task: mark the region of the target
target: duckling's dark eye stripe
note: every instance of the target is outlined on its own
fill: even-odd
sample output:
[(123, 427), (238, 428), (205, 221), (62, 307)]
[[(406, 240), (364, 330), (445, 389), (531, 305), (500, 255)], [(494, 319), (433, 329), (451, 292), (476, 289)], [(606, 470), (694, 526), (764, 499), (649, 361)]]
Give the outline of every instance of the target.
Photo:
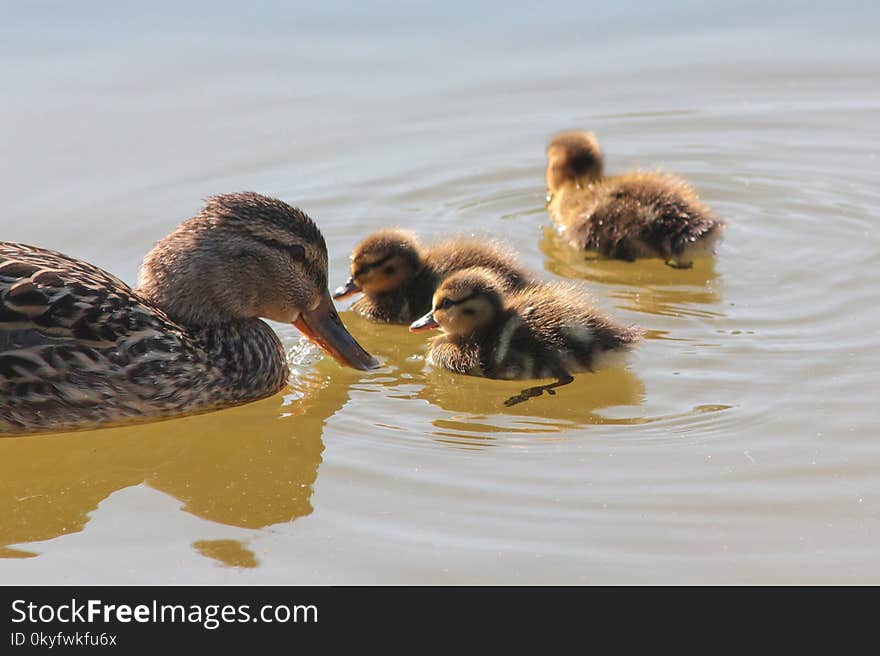
[(444, 298), (439, 305), (435, 307), (435, 310), (440, 309), (445, 309), (451, 307), (455, 305), (459, 305), (478, 296), (478, 293), (475, 292), (470, 295), (463, 298), (457, 300), (453, 300), (448, 298)]
[(300, 261), (304, 260), (305, 256), (305, 251), (302, 245), (296, 244), (286, 244), (278, 240), (270, 238), (262, 237), (255, 235), (250, 235), (252, 239), (261, 243), (269, 247), (281, 250), (293, 256), (294, 259)]
[(354, 277), (357, 277), (366, 273), (385, 264), (394, 254), (389, 254), (375, 262), (363, 265), (354, 272)]

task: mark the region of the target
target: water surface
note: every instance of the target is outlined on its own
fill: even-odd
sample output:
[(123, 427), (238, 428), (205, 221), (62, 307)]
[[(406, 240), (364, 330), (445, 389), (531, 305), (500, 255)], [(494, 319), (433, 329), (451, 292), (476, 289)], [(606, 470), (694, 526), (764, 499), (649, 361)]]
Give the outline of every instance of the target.
[[(501, 403), (523, 385), (459, 377), (425, 367), (423, 337), (342, 313), (353, 333), (384, 362), (376, 372), (345, 371), (302, 344), (294, 328), (276, 325), (295, 365), (290, 388), (270, 399), (221, 412), (132, 427), (0, 440), (0, 580), (7, 583), (526, 583), (879, 582), (880, 452), (877, 405), (880, 172), (880, 12), (870, 3), (848, 2), (820, 9), (799, 4), (645, 3), (590, 9), (579, 3), (528, 10), (454, 2), (431, 8), (392, 3), (340, 3), (320, 9), (279, 2), (194, 4), (154, 3), (139, 9), (45, 2), (0, 8), (2, 236), (88, 259), (134, 284), (141, 255), (211, 194), (252, 188), (303, 207), (318, 221), (329, 243), (331, 283), (344, 280), (349, 249), (362, 235), (381, 226), (402, 225), (432, 238), (464, 231), (503, 236), (546, 278), (581, 281), (601, 308), (649, 332), (627, 367), (579, 377), (558, 393), (506, 409)], [(685, 175), (730, 227), (716, 257), (683, 272), (654, 261), (624, 263), (585, 257), (559, 241), (544, 210), (543, 147), (555, 130), (592, 128), (606, 152), (608, 171), (664, 168)]]

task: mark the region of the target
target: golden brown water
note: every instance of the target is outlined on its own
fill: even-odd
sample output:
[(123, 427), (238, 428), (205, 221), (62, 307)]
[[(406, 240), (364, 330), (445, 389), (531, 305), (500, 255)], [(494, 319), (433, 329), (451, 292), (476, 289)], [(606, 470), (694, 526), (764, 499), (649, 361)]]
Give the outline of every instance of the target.
[[(627, 367), (581, 376), (557, 393), (509, 408), (501, 404), (523, 384), (459, 377), (425, 367), (424, 337), (341, 313), (351, 330), (384, 364), (373, 373), (344, 370), (303, 344), (293, 327), (275, 325), (290, 352), (295, 372), (285, 393), (241, 408), (145, 425), (0, 440), (0, 582), (161, 583), (880, 582), (880, 450), (875, 377), (878, 367), (880, 68), (876, 9), (858, 2), (825, 9), (643, 4), (592, 11), (574, 3), (558, 15), (496, 7), (491, 20), (464, 2), (433, 8), (339, 6), (307, 10), (273, 2), (244, 17), (231, 4), (211, 3), (184, 17), (170, 4), (126, 15), (112, 4), (67, 9), (64, 4), (0, 10), (3, 148), (0, 152), (1, 237), (63, 250), (134, 282), (138, 263), (149, 247), (213, 193), (251, 189), (300, 205), (319, 222), (331, 251), (331, 285), (345, 279), (348, 250), (362, 235), (384, 225), (404, 225), (430, 237), (464, 231), (505, 236), (547, 279), (581, 280), (603, 309), (649, 332)], [(549, 134), (573, 126), (596, 130), (612, 173), (631, 168), (667, 168), (686, 176), (730, 226), (716, 258), (683, 272), (649, 260), (633, 264), (590, 258), (560, 243), (543, 208), (543, 148)]]

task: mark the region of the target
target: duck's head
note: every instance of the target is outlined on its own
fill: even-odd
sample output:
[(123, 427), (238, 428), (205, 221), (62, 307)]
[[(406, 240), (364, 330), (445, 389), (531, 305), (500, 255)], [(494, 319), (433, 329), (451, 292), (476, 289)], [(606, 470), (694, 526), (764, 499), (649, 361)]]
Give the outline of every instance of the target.
[(459, 271), (445, 279), (433, 296), (431, 311), (411, 324), (410, 332), (421, 332), (440, 327), (448, 335), (467, 337), (487, 328), (503, 310), (503, 281), (489, 269), (481, 268), (473, 268)]
[(548, 191), (551, 195), (563, 185), (569, 183), (586, 185), (601, 178), (603, 171), (603, 157), (594, 133), (585, 131), (571, 131), (558, 134), (547, 145), (547, 158), (546, 181)]
[(414, 277), (422, 267), (422, 258), (418, 239), (412, 232), (396, 229), (384, 229), (369, 235), (356, 246), (351, 256), (350, 278), (344, 284), (335, 290), (333, 297), (340, 300), (361, 292), (369, 296), (387, 293), (399, 288)]
[(175, 320), (185, 325), (210, 326), (232, 321), (261, 318), (293, 324), (310, 339), (341, 363), (359, 369), (372, 369), (378, 364), (349, 334), (335, 310), (327, 286), (327, 251), (324, 239), (316, 224), (303, 212), (279, 200), (247, 192), (216, 196), (208, 199), (198, 215), (186, 221), (157, 244), (146, 256), (140, 270), (139, 291)]

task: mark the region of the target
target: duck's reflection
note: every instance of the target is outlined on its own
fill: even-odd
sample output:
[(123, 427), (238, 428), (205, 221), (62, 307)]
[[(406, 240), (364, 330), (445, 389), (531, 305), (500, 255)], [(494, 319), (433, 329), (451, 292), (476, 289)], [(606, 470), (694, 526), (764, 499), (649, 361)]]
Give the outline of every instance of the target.
[(378, 391), (392, 397), (425, 401), (453, 415), (431, 420), (431, 435), (438, 443), (465, 448), (481, 448), (492, 446), (498, 438), (514, 435), (553, 435), (574, 428), (597, 424), (627, 423), (627, 419), (612, 419), (604, 416), (600, 410), (617, 406), (635, 406), (643, 403), (644, 386), (637, 376), (625, 368), (614, 368), (576, 375), (572, 383), (558, 389), (554, 396), (544, 395), (510, 407), (504, 405), (505, 400), (536, 383), (532, 381), (506, 381), (459, 375), (425, 365), (426, 337), (422, 334), (409, 333), (405, 326), (377, 324), (358, 317), (346, 316), (345, 320), (364, 347), (387, 358), (392, 364), (363, 378), (364, 389)]
[(256, 555), (239, 540), (227, 539), (223, 540), (201, 540), (193, 543), (193, 548), (203, 555), (214, 560), (226, 567), (249, 568), (254, 568), (258, 566)]
[[(637, 376), (624, 368), (610, 368), (591, 373), (578, 374), (572, 383), (558, 389), (554, 396), (544, 395), (508, 408), (503, 402), (531, 381), (504, 381), (457, 375), (443, 370), (432, 370), (426, 373), (423, 386), (416, 396), (456, 415), (433, 420), (433, 436), (438, 442), (455, 446), (490, 446), (498, 437), (516, 435), (552, 435), (576, 428), (592, 425), (629, 423), (626, 419), (605, 417), (600, 410), (620, 406), (639, 406), (644, 399), (644, 386)], [(632, 424), (641, 420), (634, 418)]]
[[(40, 541), (82, 530), (99, 503), (115, 491), (141, 483), (172, 495), (184, 503), (184, 510), (207, 520), (237, 527), (260, 528), (312, 513), (310, 500), (323, 450), (321, 435), (325, 421), (346, 403), (351, 384), (358, 374), (323, 362), (296, 380), (296, 389), (247, 405), (211, 413), (160, 422), (77, 433), (0, 438), (0, 547)], [(23, 548), (0, 548), (0, 557), (21, 557), (33, 555)], [(211, 558), (230, 551), (209, 548)]]
[(716, 272), (714, 258), (698, 258), (690, 269), (676, 269), (668, 266), (659, 259), (647, 259), (630, 262), (606, 258), (573, 248), (551, 227), (545, 227), (540, 249), (546, 257), (545, 268), (556, 275), (619, 287), (611, 293), (618, 308), (655, 315), (712, 317), (723, 315), (719, 310), (706, 307), (720, 304), (722, 300), (720, 278)]

